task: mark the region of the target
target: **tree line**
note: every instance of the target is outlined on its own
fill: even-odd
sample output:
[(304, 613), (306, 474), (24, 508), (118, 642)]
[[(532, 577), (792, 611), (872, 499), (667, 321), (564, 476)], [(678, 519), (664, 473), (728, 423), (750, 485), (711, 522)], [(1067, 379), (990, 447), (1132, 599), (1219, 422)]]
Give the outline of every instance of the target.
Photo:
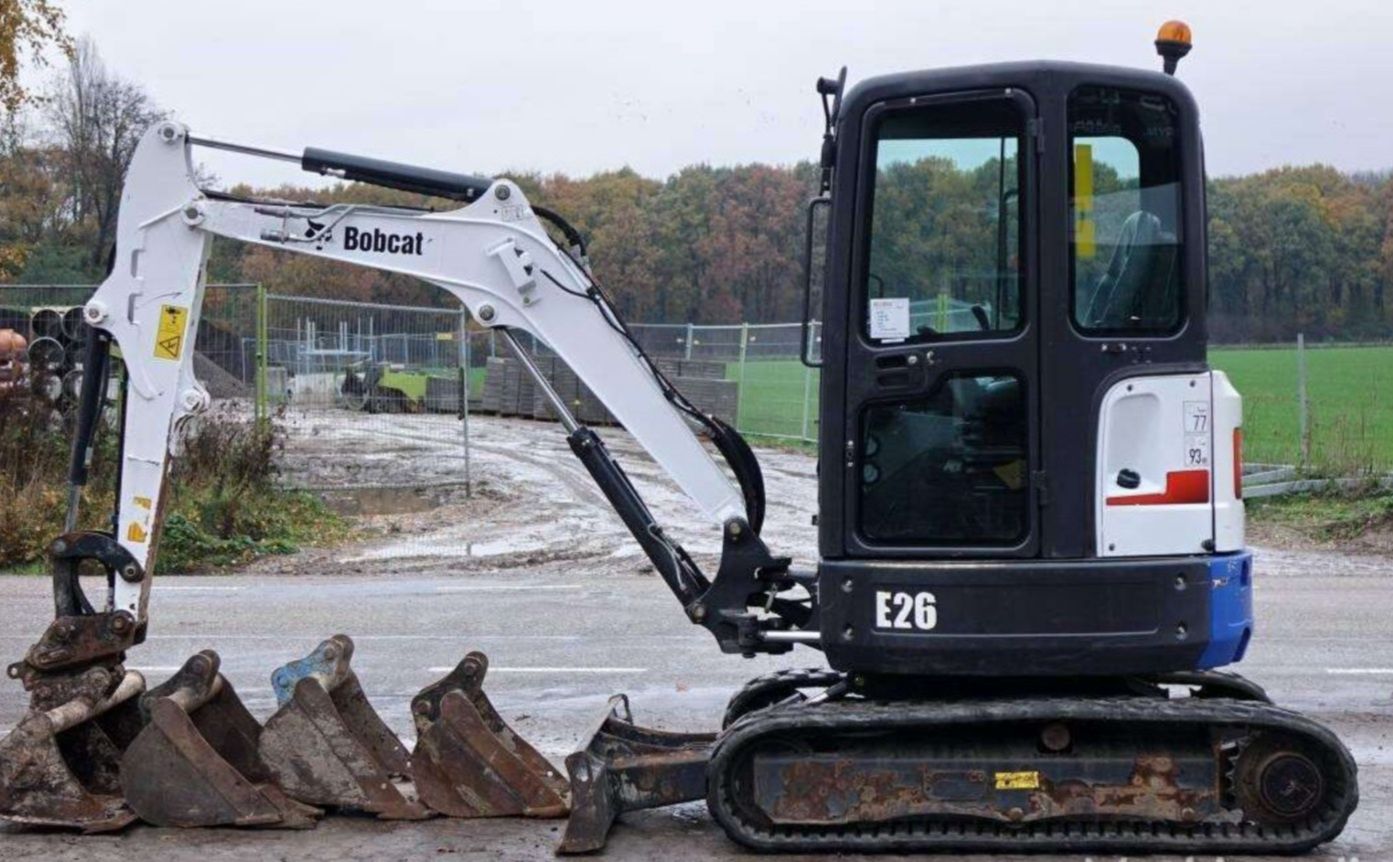
[[(532, 200), (566, 215), (588, 239), (594, 269), (628, 319), (638, 322), (772, 322), (796, 320), (800, 316), (804, 206), (816, 186), (816, 166), (806, 161), (793, 165), (690, 166), (660, 180), (624, 168), (577, 179), (560, 174), (510, 173)], [(1314, 339), (1393, 339), (1393, 174), (1352, 174), (1315, 164), (1214, 179), (1209, 182), (1211, 331), (1217, 342), (1290, 340), (1299, 331)], [(141, 87), (107, 68), (90, 42), (78, 41), (68, 54), (67, 64), (37, 97), (6, 108), (0, 128), (0, 283), (94, 283), (102, 279), (112, 244), (124, 173), (143, 129), (169, 115)], [(215, 241), (208, 279), (215, 282), (263, 282), (272, 292), (406, 304), (441, 304), (443, 293), (406, 278), (262, 248)], [(325, 202), (371, 202), (449, 208), (453, 203), (354, 184), (323, 188), (231, 188), (237, 194)], [(951, 177), (957, 167), (946, 162), (926, 167), (932, 189), (981, 193), (972, 177)], [(897, 237), (908, 248), (924, 237)], [(945, 218), (944, 230), (964, 230)]]

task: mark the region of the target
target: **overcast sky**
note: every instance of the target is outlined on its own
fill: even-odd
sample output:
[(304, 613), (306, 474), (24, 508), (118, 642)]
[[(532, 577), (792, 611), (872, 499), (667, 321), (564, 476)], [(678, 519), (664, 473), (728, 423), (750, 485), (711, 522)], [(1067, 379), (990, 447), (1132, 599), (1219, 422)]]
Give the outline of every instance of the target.
[[(197, 133), (296, 151), (310, 145), (479, 174), (533, 169), (582, 175), (626, 165), (658, 178), (690, 163), (792, 162), (816, 157), (822, 127), (813, 79), (847, 64), (851, 81), (888, 72), (981, 62), (1046, 58), (1157, 67), (1152, 38), (1165, 17), (1183, 18), (1195, 29), (1195, 48), (1179, 71), (1200, 102), (1212, 175), (1321, 161), (1349, 170), (1393, 168), (1393, 2), (1386, 0), (1131, 2), (1127, 0), (800, 0), (688, 0), (684, 2), (417, 0), (278, 0), (64, 0), (72, 33), (91, 35), (111, 69), (139, 82)], [(293, 167), (211, 155), (206, 162), (226, 182), (306, 181)]]

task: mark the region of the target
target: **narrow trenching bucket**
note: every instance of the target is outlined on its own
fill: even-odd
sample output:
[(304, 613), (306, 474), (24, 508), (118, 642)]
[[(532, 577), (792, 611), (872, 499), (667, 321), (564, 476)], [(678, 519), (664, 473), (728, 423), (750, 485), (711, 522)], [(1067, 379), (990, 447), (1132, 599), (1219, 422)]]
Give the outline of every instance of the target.
[(447, 816), (466, 818), (506, 816), (561, 817), (567, 815), (569, 782), (545, 758), (515, 732), (496, 711), (482, 688), (489, 661), (482, 652), (470, 652), (446, 677), (422, 690), (412, 701), (411, 708), (418, 738), (411, 760), (411, 775), (422, 802)]
[(121, 785), (131, 809), (142, 819), (154, 825), (188, 827), (225, 825), (312, 828), (321, 811), (288, 798), (273, 782), (273, 775), (260, 758), (258, 744), (262, 730), (220, 672), (220, 656), (210, 649), (194, 654), (175, 675), (140, 698), (140, 707), (147, 724), (126, 750), (121, 760)]
[(272, 682), (280, 707), (263, 728), (259, 748), (263, 759), (285, 792), (302, 803), (371, 812), (383, 819), (422, 819), (430, 816), (430, 811), (414, 798), (408, 781), (409, 759), (405, 748), (372, 708), (349, 664), (355, 647), (349, 636), (338, 634), (320, 644), (309, 656), (281, 667), (272, 674)]
[(116, 831), (130, 824), (136, 817), (124, 803), (118, 773), (122, 747), (127, 743), (140, 718), (134, 713), (135, 698), (145, 689), (142, 675), (117, 668), (93, 667), (61, 685), (62, 691), (37, 690), (29, 712), (7, 736), (0, 740), (0, 819), (21, 824), (80, 829), (86, 832)]

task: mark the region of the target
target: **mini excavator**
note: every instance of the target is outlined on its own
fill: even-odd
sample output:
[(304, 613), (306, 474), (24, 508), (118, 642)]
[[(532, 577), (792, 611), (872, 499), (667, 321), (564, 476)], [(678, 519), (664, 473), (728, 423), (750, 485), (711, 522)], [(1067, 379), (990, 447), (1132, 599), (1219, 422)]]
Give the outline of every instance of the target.
[[(817, 82), (825, 114), (819, 192), (808, 207), (803, 361), (821, 367), (818, 560), (808, 569), (770, 551), (761, 532), (766, 494), (754, 454), (732, 427), (696, 409), (645, 354), (591, 270), (582, 234), (513, 183), (316, 149), (290, 154), (198, 137), (174, 121), (152, 127), (136, 149), (121, 202), (113, 270), (82, 310), (90, 335), (69, 480), (84, 484), (113, 346), (124, 360), (118, 497), (110, 531), (69, 532), (51, 544), (56, 619), (9, 673), (31, 693), (31, 710), (0, 746), (0, 815), (12, 821), (103, 831), (140, 819), (159, 825), (311, 826), (327, 810), (356, 810), (387, 818), (567, 814), (563, 852), (596, 851), (621, 812), (700, 798), (732, 839), (755, 850), (1287, 853), (1310, 849), (1339, 834), (1357, 802), (1356, 768), (1345, 746), (1323, 725), (1274, 705), (1258, 684), (1218, 669), (1241, 660), (1252, 634), (1252, 555), (1244, 548), (1240, 395), (1206, 360), (1206, 180), (1197, 105), (1172, 73), (1191, 45), (1188, 27), (1169, 21), (1156, 41), (1165, 72), (1054, 62), (1012, 63), (884, 75), (844, 92), (845, 74)], [(574, 451), (690, 619), (732, 655), (820, 650), (826, 665), (757, 678), (731, 699), (719, 734), (675, 734), (637, 726), (619, 695), (562, 774), (504, 723), (481, 690), (488, 659), (476, 652), (411, 702), (417, 746), (409, 753), (374, 712), (350, 667), (353, 641), (338, 634), (272, 676), (280, 709), (263, 727), (244, 708), (208, 650), (156, 687), (122, 663), (143, 639), (176, 429), (210, 400), (191, 369), (209, 247), (213, 236), (403, 274), (442, 287), (510, 346), (551, 404)], [(578, 422), (521, 345), (520, 332), (546, 345), (575, 372), (723, 535), (718, 568), (708, 575), (658, 522), (597, 433)], [(191, 153), (200, 146), (295, 162), (309, 172), (456, 201), (448, 211), (246, 198), (200, 186)], [(89, 601), (78, 576), (85, 566), (106, 573), (105, 601)]]

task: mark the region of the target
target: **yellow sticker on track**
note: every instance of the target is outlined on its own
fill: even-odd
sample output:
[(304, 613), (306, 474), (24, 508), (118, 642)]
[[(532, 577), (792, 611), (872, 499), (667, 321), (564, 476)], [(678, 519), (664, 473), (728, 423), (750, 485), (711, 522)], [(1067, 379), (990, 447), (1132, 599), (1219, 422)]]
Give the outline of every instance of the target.
[(1000, 790), (1031, 790), (1038, 789), (1040, 785), (1040, 777), (1038, 771), (1021, 771), (1017, 772), (998, 772), (994, 773), (995, 789)]
[(154, 357), (160, 359), (177, 360), (181, 357), (189, 311), (187, 307), (164, 305), (161, 309), (154, 350)]

